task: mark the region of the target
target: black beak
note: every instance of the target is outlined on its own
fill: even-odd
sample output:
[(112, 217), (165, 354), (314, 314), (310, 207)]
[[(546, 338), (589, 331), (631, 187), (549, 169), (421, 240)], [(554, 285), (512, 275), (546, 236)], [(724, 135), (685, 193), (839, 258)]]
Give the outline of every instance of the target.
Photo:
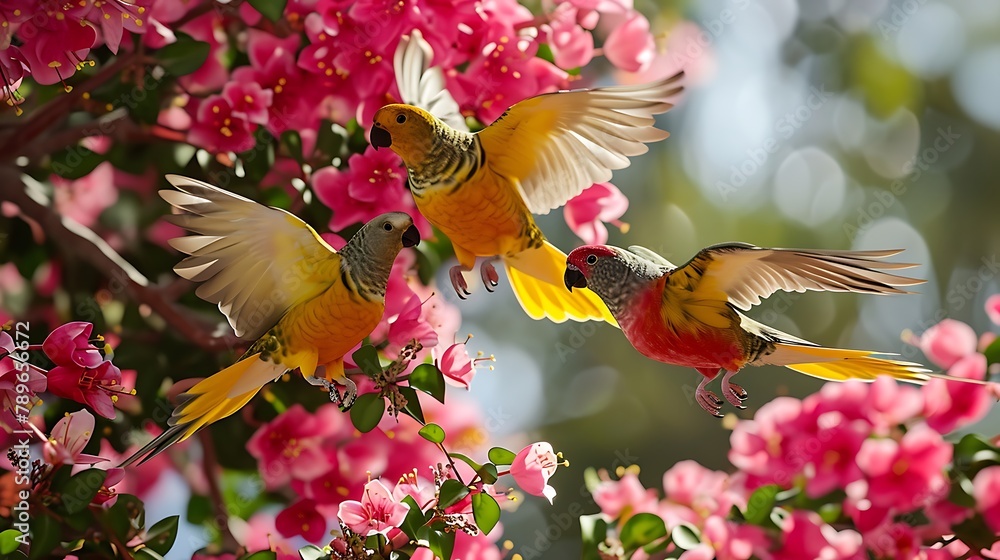
[(568, 265), (564, 274), (564, 281), (568, 290), (572, 292), (573, 288), (587, 288), (587, 281), (582, 272), (571, 265)]
[(415, 246), (420, 243), (420, 236), (419, 232), (415, 226), (411, 225), (406, 229), (402, 235), (402, 245), (405, 247), (411, 247)]
[(392, 139), (390, 133), (386, 130), (377, 124), (371, 129), (370, 136), (371, 145), (377, 150), (381, 147), (389, 148), (392, 144)]

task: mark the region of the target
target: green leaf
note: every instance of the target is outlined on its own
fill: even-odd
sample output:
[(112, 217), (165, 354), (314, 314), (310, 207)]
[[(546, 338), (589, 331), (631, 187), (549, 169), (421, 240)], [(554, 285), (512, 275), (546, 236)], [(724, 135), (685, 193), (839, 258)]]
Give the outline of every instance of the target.
[(449, 456), (455, 459), (461, 460), (468, 465), (475, 471), (478, 471), (484, 466), (464, 454), (455, 452), (456, 453), (449, 453)]
[(183, 76), (195, 72), (206, 62), (210, 52), (210, 46), (207, 42), (197, 41), (184, 34), (177, 34), (177, 41), (160, 48), (156, 53), (157, 58), (166, 72), (174, 76)]
[(680, 524), (673, 529), (671, 533), (671, 539), (678, 548), (685, 550), (690, 550), (700, 545), (701, 543), (700, 535), (697, 529), (687, 524)]
[(286, 6), (287, 0), (248, 0), (250, 5), (268, 19), (273, 22), (279, 21), (282, 17)]
[(29, 558), (33, 560), (37, 558), (43, 558), (48, 556), (55, 547), (59, 544), (60, 538), (60, 525), (55, 519), (47, 515), (35, 515), (30, 521), (31, 540)]
[(363, 433), (369, 432), (377, 426), (383, 416), (385, 409), (385, 401), (383, 397), (376, 393), (367, 393), (359, 396), (350, 410), (350, 414), (352, 422), (357, 429)]
[[(342, 128), (333, 126), (335, 125), (329, 120), (323, 120), (319, 128), (315, 145), (315, 150), (325, 155), (329, 158), (340, 157), (346, 137), (345, 136)], [(307, 157), (312, 154), (306, 154)], [(328, 158), (327, 163), (330, 163)]]
[(409, 506), (409, 510), (400, 527), (411, 540), (417, 540), (417, 532), (426, 522), (426, 517), (412, 496), (407, 496), (401, 501)]
[(765, 525), (775, 504), (777, 495), (781, 488), (776, 485), (767, 485), (759, 488), (752, 493), (749, 499), (746, 511), (744, 515), (747, 522), (756, 525), (761, 526)]
[(985, 349), (983, 353), (986, 357), (988, 362), (988, 365), (992, 365), (996, 363), (1000, 363), (1000, 338), (997, 338)]
[(491, 462), (497, 465), (511, 465), (516, 458), (516, 454), (502, 447), (492, 447), (488, 453), (488, 457)]
[(272, 551), (261, 551), (253, 553), (247, 554), (240, 558), (240, 560), (277, 560), (277, 556), (276, 552)]
[(214, 514), (211, 500), (206, 496), (198, 494), (192, 494), (187, 506), (186, 519), (191, 524), (199, 525), (209, 520)]
[(466, 497), (470, 491), (468, 487), (457, 480), (453, 479), (448, 479), (443, 482), (439, 492), (439, 507), (443, 509), (451, 506), (457, 503)]
[(476, 472), (484, 484), (494, 484), (497, 480), (499, 475), (498, 474), (497, 467), (491, 463), (486, 463), (479, 469)]
[(409, 376), (409, 385), (414, 388), (418, 389), (427, 393), (440, 402), (444, 404), (445, 386), (444, 376), (437, 366), (427, 363), (418, 366)]
[(416, 391), (408, 387), (401, 386), (397, 386), (397, 389), (402, 396), (406, 399), (407, 403), (403, 408), (403, 412), (416, 420), (422, 424), (426, 423)]
[(433, 443), (438, 444), (442, 443), (445, 439), (446, 435), (444, 430), (438, 424), (430, 423), (422, 427), (418, 432), (419, 435), (425, 439)]
[(373, 346), (366, 344), (353, 353), (352, 360), (364, 373), (370, 377), (374, 377), (382, 374), (382, 368), (377, 351)]
[(455, 532), (450, 531), (448, 532), (436, 530), (431, 530), (428, 536), (429, 547), (434, 554), (442, 560), (450, 560), (454, 548), (455, 538)]
[(299, 550), (299, 555), (302, 560), (318, 560), (328, 556), (322, 549), (314, 545), (307, 545), (307, 546)]
[(144, 543), (147, 547), (162, 555), (166, 554), (174, 544), (178, 531), (179, 516), (175, 515), (163, 519), (152, 526), (147, 532)]
[(993, 544), (997, 540), (997, 536), (995, 532), (989, 529), (981, 515), (976, 515), (953, 527), (955, 535), (965, 544), (973, 550), (990, 549)]
[(107, 160), (104, 156), (82, 146), (73, 146), (52, 155), (52, 171), (61, 177), (72, 180), (80, 179), (93, 171), (98, 165)]
[(974, 488), (972, 481), (968, 476), (961, 472), (955, 472), (953, 475), (953, 480), (950, 486), (948, 500), (953, 503), (963, 507), (973, 508), (978, 504), (973, 494)]
[(239, 154), (239, 159), (243, 166), (246, 179), (255, 183), (260, 183), (273, 166), (275, 159), (274, 137), (263, 127), (259, 127), (254, 131), (255, 147)]
[(666, 523), (659, 516), (651, 513), (639, 513), (629, 518), (619, 533), (621, 541), (626, 554), (650, 543), (667, 535)]
[(144, 505), (136, 496), (129, 494), (119, 494), (115, 504), (107, 511), (106, 518), (111, 529), (124, 543), (132, 539), (145, 524), (144, 511)]
[(838, 503), (828, 503), (830, 504), (825, 504), (819, 508), (818, 512), (822, 520), (826, 523), (832, 525), (836, 523), (840, 519), (842, 512), (842, 505)]
[(8, 555), (14, 552), (22, 544), (18, 541), (19, 537), (23, 539), (21, 532), (13, 529), (8, 529), (0, 533), (0, 554), (4, 555)]
[(281, 134), (280, 139), (282, 145), (286, 146), (290, 155), (301, 165), (304, 164), (304, 159), (302, 141), (299, 132), (294, 130), (286, 130)]
[(104, 483), (108, 473), (100, 469), (92, 468), (80, 472), (72, 476), (65, 484), (61, 496), (63, 509), (70, 515), (84, 510), (94, 498)]
[(474, 518), (477, 526), (484, 534), (488, 534), (493, 529), (500, 519), (500, 507), (494, 498), (485, 492), (481, 492), (472, 495), (471, 499)]
[(147, 548), (141, 548), (133, 551), (133, 557), (138, 560), (140, 559), (145, 560), (165, 560), (163, 556), (154, 550)]
[(582, 515), (580, 521), (583, 543), (582, 560), (600, 560), (603, 558), (599, 550), (599, 545), (605, 541), (607, 536), (607, 523), (604, 519), (602, 514)]

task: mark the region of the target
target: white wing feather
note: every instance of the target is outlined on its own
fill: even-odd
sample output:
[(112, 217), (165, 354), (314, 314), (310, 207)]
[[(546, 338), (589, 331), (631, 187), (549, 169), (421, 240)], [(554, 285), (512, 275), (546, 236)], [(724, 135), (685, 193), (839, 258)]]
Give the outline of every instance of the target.
[(169, 240), (170, 245), (189, 256), (174, 267), (175, 272), (186, 279), (201, 283), (195, 293), (203, 299), (218, 305), (239, 337), (250, 340), (257, 339), (273, 326), (291, 306), (320, 294), (331, 284), (330, 279), (316, 277), (316, 262), (337, 254), (312, 228), (288, 212), (263, 205), (197, 180), (169, 174), (166, 179), (179, 190), (160, 190), (160, 197), (182, 212), (167, 217), (167, 221), (198, 234)]
[(424, 109), (453, 128), (468, 132), (468, 127), (457, 103), (447, 89), (444, 75), (441, 67), (430, 67), (434, 52), (419, 30), (415, 29), (409, 35), (402, 37), (394, 55), (394, 68), (397, 85), (404, 103)]

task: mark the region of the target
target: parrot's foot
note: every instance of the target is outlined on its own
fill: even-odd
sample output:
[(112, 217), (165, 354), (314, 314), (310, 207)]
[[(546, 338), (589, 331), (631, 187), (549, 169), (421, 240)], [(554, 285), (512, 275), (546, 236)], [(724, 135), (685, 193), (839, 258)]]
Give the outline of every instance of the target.
[(348, 377), (344, 377), (341, 382), (345, 387), (345, 391), (342, 396), (337, 388), (337, 383), (329, 380), (323, 377), (323, 369), (317, 368), (317, 376), (309, 376), (305, 377), (306, 381), (312, 385), (323, 387), (329, 392), (331, 402), (336, 403), (343, 412), (352, 407), (357, 397), (357, 385)]
[(695, 394), (695, 399), (702, 409), (716, 417), (722, 418), (721, 407), (723, 402), (716, 394), (705, 387), (710, 380), (708, 377), (704, 377), (697, 387)]
[(721, 408), (723, 401), (712, 391), (703, 389), (696, 392), (695, 396), (696, 400), (703, 410), (716, 417), (722, 418)]
[(727, 401), (736, 408), (745, 409), (746, 407), (742, 402), (748, 398), (747, 392), (741, 386), (729, 381), (736, 372), (732, 371), (727, 371), (721, 383), (723, 394)]
[(493, 264), (489, 261), (484, 261), (480, 267), (481, 277), (486, 290), (492, 293), (499, 283), (499, 276)]
[(358, 389), (356, 383), (348, 377), (344, 377), (343, 382), (345, 390), (342, 396), (331, 382), (330, 391), (330, 401), (337, 404), (341, 411), (345, 411), (351, 408), (356, 401)]
[(465, 300), (471, 293), (468, 289), (468, 285), (462, 274), (463, 270), (461, 266), (453, 266), (449, 271), (449, 276), (452, 284), (459, 298)]

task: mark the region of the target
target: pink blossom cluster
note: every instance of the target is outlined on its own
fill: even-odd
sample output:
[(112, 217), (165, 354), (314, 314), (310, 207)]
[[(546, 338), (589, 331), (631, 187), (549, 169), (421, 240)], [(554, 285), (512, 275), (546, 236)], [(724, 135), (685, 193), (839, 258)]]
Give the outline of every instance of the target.
[[(729, 460), (739, 471), (735, 476), (707, 469), (691, 461), (680, 462), (663, 475), (664, 498), (643, 487), (635, 472), (627, 469), (618, 481), (606, 476), (592, 492), (605, 517), (623, 524), (636, 513), (654, 513), (663, 519), (669, 530), (684, 523), (700, 531), (701, 544), (684, 551), (680, 559), (815, 558), (865, 558), (867, 553), (884, 559), (979, 557), (961, 538), (952, 539), (957, 527), (979, 515), (987, 530), (1000, 535), (1000, 461), (965, 474), (956, 462), (956, 446), (942, 436), (982, 419), (1000, 394), (995, 386), (934, 379), (918, 389), (882, 376), (870, 384), (860, 382), (832, 383), (802, 400), (781, 396), (762, 407), (751, 420), (738, 422), (732, 434)], [(908, 337), (951, 376), (980, 380), (987, 378), (987, 359), (982, 352), (995, 341), (996, 335), (977, 336), (968, 324), (946, 319), (919, 336)], [(729, 516), (733, 505), (746, 512), (760, 496), (753, 492), (771, 484), (792, 496), (801, 493), (803, 500), (790, 499), (780, 520), (769, 530), (765, 524), (749, 524)], [(952, 477), (967, 477), (968, 502), (955, 503)], [(837, 530), (807, 503), (834, 506)], [(1000, 296), (994, 296), (987, 302), (987, 314), (1000, 325)], [(999, 542), (981, 553), (986, 558), (1000, 558)]]
[[(286, 538), (300, 536), (311, 542), (330, 542), (330, 530), (339, 528), (341, 522), (363, 537), (376, 531), (394, 537), (406, 510), (399, 502), (410, 495), (423, 508), (434, 496), (435, 487), (429, 467), (448, 463), (448, 459), (437, 446), (418, 435), (421, 425), (408, 416), (386, 417), (372, 432), (362, 433), (354, 428), (349, 418), (332, 404), (323, 405), (313, 413), (296, 404), (259, 429), (247, 444), (247, 449), (257, 460), (261, 477), (267, 489), (290, 488), (297, 498), (274, 519), (276, 532)], [(425, 417), (443, 428), (449, 434), (445, 442), (449, 450), (471, 455), (483, 454), (488, 439), (478, 408), (459, 400), (450, 400), (447, 407), (429, 398), (420, 400)], [(457, 546), (473, 546), (490, 548), (499, 554), (491, 540), (459, 539)], [(464, 500), (448, 510), (458, 514), (471, 513), (471, 503)], [(277, 534), (270, 539), (273, 546)]]
[(95, 64), (88, 57), (91, 49), (103, 43), (111, 52), (117, 53), (126, 30), (136, 34), (143, 34), (151, 25), (147, 15), (151, 1), (87, 0), (76, 2), (54, 2), (46, 0), (10, 0), (0, 5), (0, 98), (12, 106), (20, 102), (16, 92), (25, 76), (29, 76), (39, 84), (63, 83), (82, 67)]

